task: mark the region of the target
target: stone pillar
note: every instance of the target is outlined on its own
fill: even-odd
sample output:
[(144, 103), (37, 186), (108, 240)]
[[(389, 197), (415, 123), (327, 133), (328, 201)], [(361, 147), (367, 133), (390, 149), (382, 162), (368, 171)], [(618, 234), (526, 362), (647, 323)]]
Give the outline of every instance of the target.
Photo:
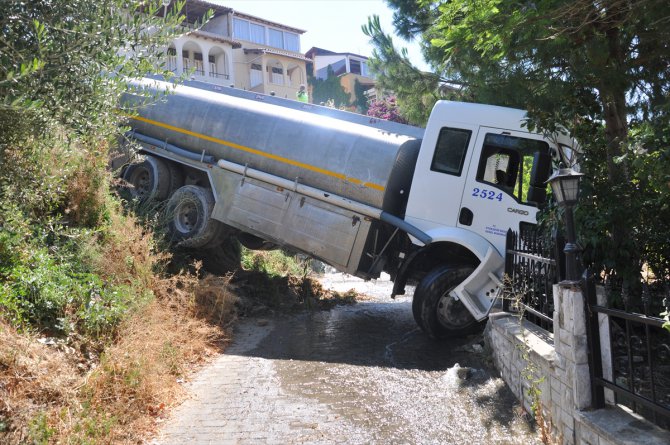
[(205, 79), (205, 82), (209, 82), (210, 80), (209, 54), (212, 49), (212, 46), (203, 44), (201, 44), (201, 50), (203, 61), (202, 59), (203, 67), (203, 75)]
[[(609, 316), (598, 312), (598, 319), (600, 342), (600, 348), (602, 372), (602, 377), (607, 380), (614, 381), (613, 372), (611, 350), (610, 331)], [(602, 286), (596, 286), (596, 291), (597, 303), (599, 306), (608, 307), (607, 296)], [(615, 405), (615, 396), (612, 390), (605, 388), (604, 393), (605, 403), (611, 405)]]
[(177, 40), (174, 42), (176, 54), (176, 74), (179, 76), (183, 74), (184, 73), (183, 58), (182, 54), (183, 48), (183, 42), (179, 40)]
[(558, 324), (554, 326), (556, 352), (565, 374), (565, 384), (572, 386), (571, 391), (565, 395), (567, 403), (562, 404), (563, 408), (567, 410), (571, 406), (579, 410), (583, 410), (591, 407), (591, 385), (588, 358), (588, 349), (585, 304), (585, 298), (580, 288), (575, 286), (554, 285), (554, 303), (558, 313)]

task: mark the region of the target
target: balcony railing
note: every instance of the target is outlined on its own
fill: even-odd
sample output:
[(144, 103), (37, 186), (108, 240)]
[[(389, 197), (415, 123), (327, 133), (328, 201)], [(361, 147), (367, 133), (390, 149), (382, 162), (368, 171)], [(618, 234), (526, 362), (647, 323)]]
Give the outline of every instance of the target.
[(209, 75), (211, 77), (222, 79), (228, 79), (230, 78), (229, 74), (219, 73), (214, 72), (210, 72)]

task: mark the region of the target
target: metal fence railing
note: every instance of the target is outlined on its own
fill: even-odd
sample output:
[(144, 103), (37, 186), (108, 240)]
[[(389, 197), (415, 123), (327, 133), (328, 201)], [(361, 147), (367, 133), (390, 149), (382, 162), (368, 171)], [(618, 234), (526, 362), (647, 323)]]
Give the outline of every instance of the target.
[(505, 272), (506, 276), (505, 297), (503, 301), (503, 310), (510, 312), (522, 312), (525, 319), (553, 333), (553, 314), (554, 310), (553, 293), (553, 285), (558, 282), (559, 272), (559, 263), (552, 257), (554, 249), (555, 242), (547, 241), (540, 233), (534, 225), (522, 225), (518, 233), (510, 229), (507, 234), (506, 257)]
[(598, 302), (594, 280), (589, 277), (584, 287), (589, 309), (589, 343), (591, 350), (591, 361), (593, 396), (595, 408), (603, 407), (605, 403), (605, 389), (610, 390), (614, 403), (624, 405), (661, 427), (670, 429), (670, 333), (662, 327), (664, 322), (659, 316), (661, 309), (670, 299), (670, 293), (665, 285), (644, 286), (641, 294), (634, 298), (618, 295), (608, 286), (603, 287), (604, 293)]

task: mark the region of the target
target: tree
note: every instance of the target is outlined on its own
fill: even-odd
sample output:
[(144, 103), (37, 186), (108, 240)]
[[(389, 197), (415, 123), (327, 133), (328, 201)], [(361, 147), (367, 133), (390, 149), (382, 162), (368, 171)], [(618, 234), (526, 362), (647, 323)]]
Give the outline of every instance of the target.
[(378, 16), (374, 16), (368, 19), (368, 24), (362, 27), (363, 32), (370, 37), (374, 47), (372, 56), (368, 61), (369, 67), (376, 76), (376, 89), (383, 91), (393, 91), (396, 97), (401, 114), (410, 122), (417, 125), (425, 125), (434, 103), (442, 97), (439, 93), (440, 76), (432, 73), (423, 73), (412, 65), (404, 49), (399, 52), (396, 48), (390, 35), (384, 33), (381, 27)]
[(179, 26), (184, 19), (179, 13), (185, 2), (179, 0), (169, 12), (162, 5), (162, 1), (118, 0), (59, 0), (20, 2), (9, 0), (0, 0), (3, 13), (0, 20), (0, 110), (6, 117), (31, 109), (33, 114), (48, 120), (54, 120), (83, 132), (99, 129), (101, 125), (112, 129), (119, 118), (114, 112), (118, 104), (118, 96), (127, 89), (124, 79), (158, 71), (166, 76), (170, 74), (159, 62), (169, 41), (177, 35)]
[(346, 93), (340, 83), (340, 79), (335, 74), (331, 66), (327, 66), (327, 79), (321, 79), (314, 77), (310, 78), (309, 82), (312, 86), (313, 104), (325, 103), (332, 100), (336, 108), (343, 106), (349, 106), (350, 102), (350, 95)]
[[(401, 36), (418, 38), (423, 42), (425, 55), (442, 80), (461, 87), (464, 98), (474, 101), (525, 108), (530, 112), (530, 126), (542, 131), (556, 132), (563, 124), (581, 142), (583, 154), (581, 168), (589, 176), (584, 188), (588, 195), (580, 209), (581, 232), (586, 245), (588, 262), (608, 273), (615, 272), (631, 284), (638, 281), (642, 262), (646, 260), (659, 275), (670, 274), (670, 243), (668, 239), (669, 206), (658, 200), (670, 198), (667, 185), (670, 168), (669, 129), (668, 123), (670, 79), (670, 16), (663, 0), (607, 0), (600, 2), (581, 0), (514, 1), (490, 0), (452, 0), (448, 2), (389, 0), (390, 5), (396, 9), (395, 24)], [(372, 35), (379, 51), (373, 56), (379, 61), (394, 60), (387, 44), (375, 29)]]
[[(127, 91), (126, 77), (140, 77), (161, 67), (166, 45), (180, 32), (182, 2), (177, 2), (171, 10), (163, 9), (162, 1), (98, 0), (80, 0), (16, 1), (0, 0), (0, 189), (0, 317), (18, 325), (29, 325), (52, 332), (64, 332), (75, 327), (104, 334), (111, 332), (132, 299), (146, 292), (146, 286), (135, 280), (144, 269), (122, 263), (120, 268), (97, 262), (114, 243), (128, 235), (118, 228), (122, 219), (120, 207), (110, 193), (108, 147), (116, 145), (116, 137), (123, 132), (122, 116), (116, 112), (121, 94)], [(104, 309), (90, 311), (96, 298), (104, 301)]]
[(356, 111), (361, 114), (367, 114), (368, 109), (369, 105), (367, 96), (365, 94), (367, 90), (363, 84), (357, 79), (355, 79), (354, 86), (354, 94), (356, 98), (353, 104), (356, 108)]

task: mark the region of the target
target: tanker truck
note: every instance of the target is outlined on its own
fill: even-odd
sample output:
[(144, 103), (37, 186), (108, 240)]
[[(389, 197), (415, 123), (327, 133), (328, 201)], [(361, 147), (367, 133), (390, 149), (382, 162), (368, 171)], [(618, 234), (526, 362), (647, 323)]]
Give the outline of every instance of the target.
[(411, 306), (415, 321), (432, 338), (466, 335), (480, 329), (501, 292), (507, 230), (535, 224), (538, 208), (546, 201), (546, 182), (556, 157), (570, 148), (571, 138), (560, 134), (549, 137), (526, 130), (524, 111), (480, 104), (440, 101), (434, 106), (425, 129), (347, 112), (232, 88), (203, 84), (177, 85), (147, 78), (133, 82), (133, 87), (154, 93), (171, 92), (150, 105), (142, 105), (143, 96), (127, 92), (122, 104), (139, 110), (128, 117), (129, 137), (137, 143), (143, 157), (126, 168), (123, 176), (138, 198), (165, 200), (169, 234), (179, 245), (192, 249), (223, 250), (222, 240), (233, 234), (248, 248), (263, 249), (280, 246), (315, 257), (340, 271), (368, 280), (387, 272), (394, 283), (391, 297), (404, 294), (407, 285), (416, 285)]

